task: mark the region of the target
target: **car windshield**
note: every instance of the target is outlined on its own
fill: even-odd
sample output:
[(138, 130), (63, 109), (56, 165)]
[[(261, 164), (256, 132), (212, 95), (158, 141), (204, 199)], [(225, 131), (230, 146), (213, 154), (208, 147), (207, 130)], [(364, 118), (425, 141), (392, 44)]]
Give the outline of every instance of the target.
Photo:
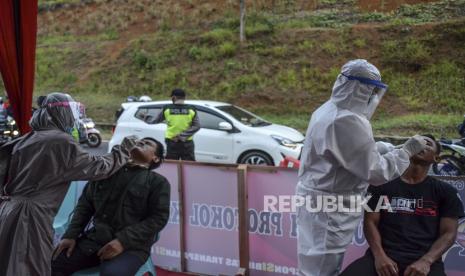
[(272, 124), (268, 122), (252, 113), (238, 107), (231, 105), (226, 105), (224, 106), (218, 106), (217, 108), (222, 111), (229, 114), (237, 120), (246, 125), (254, 127), (265, 126), (271, 125)]

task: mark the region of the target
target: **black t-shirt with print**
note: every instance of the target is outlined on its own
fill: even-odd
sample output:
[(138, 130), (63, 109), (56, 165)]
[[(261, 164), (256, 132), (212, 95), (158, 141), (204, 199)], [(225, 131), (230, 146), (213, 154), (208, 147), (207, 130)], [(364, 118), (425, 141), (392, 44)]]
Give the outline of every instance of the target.
[(455, 188), (448, 184), (432, 177), (428, 176), (423, 182), (416, 184), (410, 184), (406, 183), (399, 178), (378, 187), (370, 186), (368, 193), (373, 195), (368, 202), (368, 206), (374, 210), (376, 206), (386, 206), (388, 205), (379, 203), (388, 197), (392, 211), (380, 210), (380, 219), (378, 227), (381, 237), (383, 248), (387, 255), (396, 262), (402, 264), (411, 264), (428, 252), (434, 242), (439, 238), (439, 233), (440, 219), (443, 217), (459, 218), (464, 216), (464, 211), (463, 204)]

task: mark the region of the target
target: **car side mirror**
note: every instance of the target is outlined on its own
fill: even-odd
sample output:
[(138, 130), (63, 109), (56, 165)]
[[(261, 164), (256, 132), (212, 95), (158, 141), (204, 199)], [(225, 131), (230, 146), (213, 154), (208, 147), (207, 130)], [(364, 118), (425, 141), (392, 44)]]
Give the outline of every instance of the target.
[(219, 124), (219, 128), (220, 130), (229, 131), (233, 130), (233, 126), (229, 123), (227, 122), (220, 122)]

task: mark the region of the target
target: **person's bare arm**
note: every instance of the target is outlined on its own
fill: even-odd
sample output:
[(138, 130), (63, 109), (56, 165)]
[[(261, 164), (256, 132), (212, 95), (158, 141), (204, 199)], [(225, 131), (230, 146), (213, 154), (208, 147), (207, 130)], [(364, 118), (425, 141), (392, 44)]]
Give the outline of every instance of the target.
[(386, 254), (382, 246), (382, 241), (380, 233), (378, 229), (380, 218), (380, 212), (365, 212), (364, 219), (364, 233), (366, 238), (374, 257), (375, 261), (375, 266), (377, 273), (381, 276), (398, 276), (398, 267), (396, 263), (390, 258)]
[(440, 221), (440, 234), (439, 238), (435, 241), (428, 252), (418, 260), (409, 266), (407, 268), (404, 274), (405, 276), (416, 275), (428, 275), (430, 270), (430, 266), (437, 260), (452, 246), (455, 241), (457, 233), (458, 223), (458, 218), (444, 217)]

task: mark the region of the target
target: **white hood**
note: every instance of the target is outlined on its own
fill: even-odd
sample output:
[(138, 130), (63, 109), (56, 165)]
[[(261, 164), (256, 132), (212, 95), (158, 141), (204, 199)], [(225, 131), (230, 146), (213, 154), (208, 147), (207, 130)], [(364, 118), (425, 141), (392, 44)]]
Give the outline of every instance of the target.
[(359, 81), (352, 81), (348, 78), (362, 78), (376, 83), (381, 81), (381, 76), (379, 71), (376, 67), (364, 60), (358, 59), (349, 62), (342, 67), (341, 73), (334, 84), (331, 97), (331, 101), (340, 108), (347, 109), (368, 119), (370, 119), (384, 94), (386, 90), (378, 88), (379, 93), (374, 93), (376, 90), (376, 86), (367, 84)]

